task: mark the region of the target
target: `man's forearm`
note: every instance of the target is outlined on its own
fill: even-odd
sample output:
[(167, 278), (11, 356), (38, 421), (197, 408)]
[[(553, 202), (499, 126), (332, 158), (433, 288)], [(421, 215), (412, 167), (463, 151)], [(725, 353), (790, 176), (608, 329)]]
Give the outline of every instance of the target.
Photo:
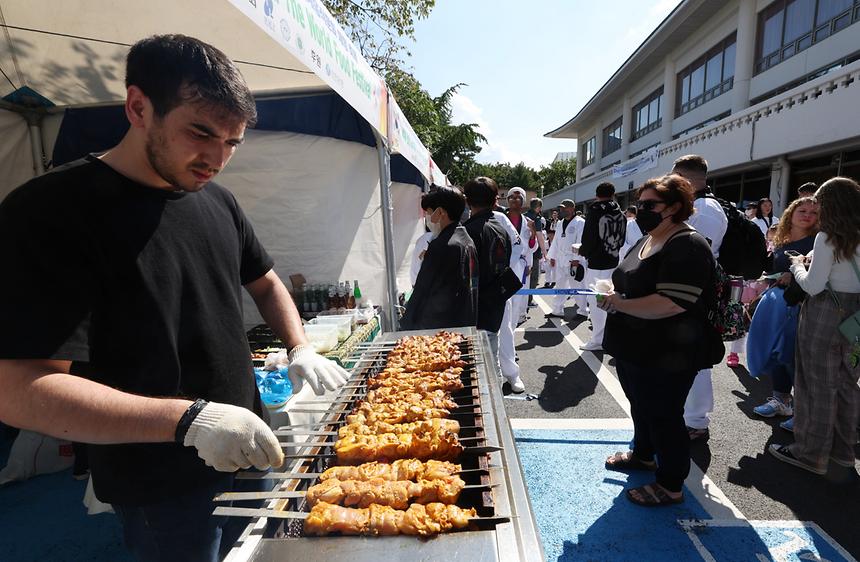
[(64, 439), (85, 443), (104, 444), (158, 442), (173, 442), (178, 420), (192, 402), (184, 399), (154, 398), (134, 395), (52, 368), (51, 364), (34, 360), (2, 360), (0, 364), (0, 386), (3, 390), (0, 400), (0, 420), (9, 425)]

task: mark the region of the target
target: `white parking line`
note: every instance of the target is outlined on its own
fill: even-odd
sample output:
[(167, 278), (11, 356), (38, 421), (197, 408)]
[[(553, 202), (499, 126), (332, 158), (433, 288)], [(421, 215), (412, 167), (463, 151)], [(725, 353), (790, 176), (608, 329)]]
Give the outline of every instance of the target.
[(587, 419), (565, 418), (514, 418), (509, 420), (513, 430), (521, 430), (538, 429), (545, 430), (588, 430), (592, 429), (625, 430), (633, 429), (632, 419), (628, 418), (603, 418)]
[[(685, 484), (691, 493), (713, 519), (732, 520), (747, 520), (743, 514), (702, 470), (692, 461), (690, 472)], [(551, 318), (553, 322), (577, 355), (582, 358), (604, 387), (629, 417), (630, 413), (630, 405), (617, 378), (591, 351), (579, 351), (584, 342), (557, 318)], [(616, 420), (558, 420), (560, 425), (567, 421), (571, 427), (549, 427), (549, 420), (540, 420), (541, 424), (546, 424), (546, 429), (616, 429), (613, 425), (620, 422)], [(513, 429), (539, 429), (538, 422), (531, 420), (522, 420), (510, 419)], [(545, 314), (552, 311), (542, 296), (536, 296), (534, 300)], [(594, 422), (594, 427), (573, 427), (580, 424), (584, 425), (589, 421)], [(597, 426), (600, 421), (606, 421), (608, 426)], [(521, 424), (527, 425), (532, 424), (533, 427), (517, 427)], [(632, 421), (628, 420), (628, 427), (632, 427)]]

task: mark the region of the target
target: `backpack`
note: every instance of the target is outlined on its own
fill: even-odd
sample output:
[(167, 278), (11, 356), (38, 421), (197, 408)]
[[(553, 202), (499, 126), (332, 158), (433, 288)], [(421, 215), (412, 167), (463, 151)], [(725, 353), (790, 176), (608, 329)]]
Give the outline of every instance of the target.
[(718, 261), (725, 274), (739, 276), (745, 279), (758, 279), (766, 268), (767, 254), (767, 246), (765, 238), (758, 226), (750, 220), (731, 203), (707, 193), (705, 197), (716, 200), (723, 209), (728, 221), (727, 229), (722, 241)]
[(710, 308), (708, 319), (714, 329), (723, 341), (732, 341), (740, 339), (746, 334), (748, 329), (744, 305), (739, 301), (731, 301), (731, 279), (718, 260), (715, 264), (715, 299)]
[[(707, 321), (712, 329), (713, 338), (705, 355), (709, 357), (712, 365), (720, 362), (725, 351), (722, 342), (740, 339), (746, 334), (747, 330), (744, 305), (738, 301), (733, 302), (731, 298), (731, 279), (719, 262), (715, 260), (713, 290), (705, 293), (707, 313)], [(676, 233), (693, 232), (692, 229)]]

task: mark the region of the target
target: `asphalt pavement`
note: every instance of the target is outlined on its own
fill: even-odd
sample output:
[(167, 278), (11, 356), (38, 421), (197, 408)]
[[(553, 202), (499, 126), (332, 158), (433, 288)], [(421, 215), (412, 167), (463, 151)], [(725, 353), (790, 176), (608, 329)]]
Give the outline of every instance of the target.
[[(770, 381), (753, 379), (743, 367), (745, 357), (741, 354), (741, 367), (730, 369), (723, 363), (713, 369), (715, 409), (712, 415), (709, 441), (693, 443), (693, 460), (748, 520), (814, 522), (857, 559), (860, 555), (860, 484), (840, 485), (778, 461), (765, 452), (769, 443), (791, 443), (792, 435), (777, 426), (784, 418), (762, 419), (751, 411), (769, 397)], [(573, 302), (568, 300), (565, 321), (544, 318), (545, 308), (529, 308), (529, 318), (515, 333), (521, 376), (531, 401), (520, 395), (505, 400), (508, 417), (514, 419), (526, 418), (615, 419), (627, 417), (625, 411), (604, 383), (613, 384), (606, 376), (616, 377), (612, 358), (604, 353), (579, 352), (570, 342), (577, 340), (588, 341), (590, 333), (590, 322), (574, 314)], [(557, 325), (568, 328), (573, 334), (565, 338), (568, 332)], [(597, 371), (601, 371), (604, 381), (600, 381)], [(856, 453), (860, 459), (860, 445)]]

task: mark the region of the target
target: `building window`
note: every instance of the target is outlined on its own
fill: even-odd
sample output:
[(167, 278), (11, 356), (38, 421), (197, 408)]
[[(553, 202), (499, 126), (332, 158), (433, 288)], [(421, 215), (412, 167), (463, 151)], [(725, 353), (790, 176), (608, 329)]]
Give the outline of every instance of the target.
[(620, 116), (617, 120), (603, 130), (602, 147), (602, 155), (605, 156), (610, 154), (620, 149), (622, 142), (622, 119)]
[(709, 101), (730, 90), (733, 86), (733, 82), (736, 51), (736, 34), (733, 33), (679, 73), (677, 79), (676, 115), (681, 115)]
[(596, 137), (594, 136), (589, 139), (582, 145), (583, 157), (584, 161), (583, 166), (587, 166), (592, 164), (594, 162), (596, 154)]
[(755, 71), (759, 73), (766, 70), (837, 32), (860, 20), (860, 0), (777, 0), (759, 14)]
[(635, 140), (659, 128), (662, 124), (663, 100), (663, 88), (661, 87), (647, 97), (633, 108), (633, 129), (632, 140)]

